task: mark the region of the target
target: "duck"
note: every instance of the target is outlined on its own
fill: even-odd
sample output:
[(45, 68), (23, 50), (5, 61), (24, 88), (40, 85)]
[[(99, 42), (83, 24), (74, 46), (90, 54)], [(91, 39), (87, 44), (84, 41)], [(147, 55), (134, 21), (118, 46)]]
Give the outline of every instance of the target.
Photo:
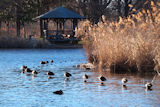
[(44, 63), (47, 64), (49, 63), (48, 60)]
[(100, 76), (99, 79), (101, 81), (106, 81), (107, 80), (104, 76)]
[(146, 89), (151, 90), (152, 86), (153, 86), (152, 83), (148, 82), (146, 82), (145, 87)]
[(87, 82), (88, 77), (89, 76), (85, 74), (81, 77), (83, 78), (85, 83)]
[(101, 81), (101, 85), (105, 84), (103, 82), (107, 80), (104, 76), (100, 76), (99, 79)]
[(61, 90), (56, 91), (52, 92), (55, 94), (62, 95), (63, 93), (63, 91)]
[(27, 66), (23, 65), (21, 67), (22, 70), (27, 68)]
[(32, 72), (33, 76), (34, 75), (38, 74), (38, 72), (34, 70)]
[(43, 64), (47, 64), (43, 61), (41, 61), (40, 64), (45, 65)]
[(121, 80), (123, 85), (127, 85), (126, 84), (128, 81), (128, 79), (126, 78), (122, 78), (122, 80)]
[(53, 63), (53, 60), (49, 61), (52, 63)]
[(67, 78), (73, 75), (69, 74), (71, 73), (66, 72), (64, 72), (64, 76)]
[(88, 79), (88, 75), (85, 74), (81, 77), (84, 79)]
[(28, 67), (23, 65), (21, 67), (22, 72), (21, 70), (21, 73), (24, 73), (26, 68)]
[(47, 74), (49, 76), (54, 75), (54, 73), (50, 71), (48, 71)]
[(30, 73), (33, 71), (29, 68), (27, 68), (26, 67), (25, 72)]

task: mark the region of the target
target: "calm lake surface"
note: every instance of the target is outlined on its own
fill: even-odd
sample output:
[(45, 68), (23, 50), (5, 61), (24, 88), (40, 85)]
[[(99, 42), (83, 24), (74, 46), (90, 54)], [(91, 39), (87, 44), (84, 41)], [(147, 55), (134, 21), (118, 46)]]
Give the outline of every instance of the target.
[[(129, 107), (127, 106), (136, 107), (160, 107), (160, 77), (157, 76), (154, 80), (153, 85), (153, 91), (146, 91), (144, 85), (146, 81), (151, 81), (153, 78), (153, 76), (138, 76), (122, 74), (108, 74), (105, 72), (101, 72), (87, 71), (79, 69), (76, 69), (72, 66), (79, 64), (87, 62), (84, 50), (82, 49), (34, 49), (36, 50), (28, 49), (24, 50), (0, 50), (0, 107), (103, 107), (114, 106)], [(30, 68), (34, 70), (38, 70), (39, 74), (35, 77), (28, 75), (20, 73), (21, 69), (19, 68), (23, 65), (26, 65)], [(101, 74), (107, 77), (107, 80), (102, 87), (98, 78)], [(50, 64), (43, 66), (40, 65), (40, 61), (49, 61), (53, 58), (54, 62), (52, 65)], [(122, 87), (121, 80), (123, 77), (127, 77), (129, 81), (127, 84), (127, 87)], [(55, 73), (53, 80), (48, 78), (45, 72), (49, 70)], [(64, 72), (69, 72), (73, 75), (68, 81), (64, 77)], [(83, 83), (82, 75), (86, 74), (90, 75), (87, 83)], [(53, 91), (59, 90), (63, 90), (64, 94), (60, 95), (53, 94)]]

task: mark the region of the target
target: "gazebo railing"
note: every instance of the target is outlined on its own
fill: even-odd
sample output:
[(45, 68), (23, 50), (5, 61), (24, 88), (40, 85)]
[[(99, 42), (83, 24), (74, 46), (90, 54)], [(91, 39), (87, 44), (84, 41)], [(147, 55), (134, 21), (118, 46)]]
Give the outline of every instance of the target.
[(61, 30), (56, 31), (58, 30), (48, 30), (48, 35), (63, 35), (61, 34), (68, 35), (73, 35), (73, 30), (63, 30), (65, 31)]

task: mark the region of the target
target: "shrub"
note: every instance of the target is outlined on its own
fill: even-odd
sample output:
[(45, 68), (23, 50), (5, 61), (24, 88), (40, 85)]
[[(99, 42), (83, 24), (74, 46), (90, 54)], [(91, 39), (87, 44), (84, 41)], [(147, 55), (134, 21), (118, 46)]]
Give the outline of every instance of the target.
[(48, 42), (41, 40), (35, 39), (31, 40), (19, 37), (14, 36), (10, 36), (4, 35), (6, 36), (0, 36), (0, 48), (47, 48), (48, 44)]

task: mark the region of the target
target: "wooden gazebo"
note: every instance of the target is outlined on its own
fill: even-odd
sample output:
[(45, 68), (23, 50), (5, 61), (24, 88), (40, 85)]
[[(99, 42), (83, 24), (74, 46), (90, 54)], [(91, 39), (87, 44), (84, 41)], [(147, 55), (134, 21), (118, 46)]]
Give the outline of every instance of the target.
[[(84, 17), (70, 10), (60, 6), (60, 7), (57, 8), (52, 10), (52, 11), (46, 13), (37, 17), (38, 19), (39, 17), (40, 22), (40, 26), (41, 38), (49, 40), (51, 42), (63, 42), (76, 40), (77, 38), (74, 37), (75, 33), (75, 28), (78, 27), (78, 19), (84, 19)], [(56, 30), (49, 30), (48, 28), (48, 24), (50, 20), (54, 21), (56, 24)], [(71, 22), (72, 29), (68, 29), (70, 30), (65, 29), (65, 23), (67, 20), (71, 20), (72, 24)]]

